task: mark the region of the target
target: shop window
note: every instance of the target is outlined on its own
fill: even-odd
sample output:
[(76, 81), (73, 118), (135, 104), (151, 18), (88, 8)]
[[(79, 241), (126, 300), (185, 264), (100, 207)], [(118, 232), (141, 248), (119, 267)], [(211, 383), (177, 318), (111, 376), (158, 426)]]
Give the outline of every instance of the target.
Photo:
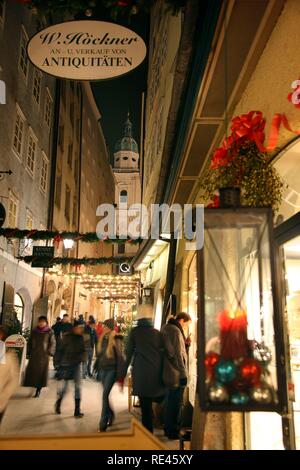
[(286, 297), (287, 326), (289, 339), (288, 343), (290, 347), (290, 369), (294, 386), (293, 417), (295, 433), (296, 449), (300, 450), (300, 275), (300, 235), (288, 242), (283, 246), (284, 250), (285, 264)]
[(278, 156), (275, 161), (274, 166), (278, 172), (283, 181), (286, 186), (284, 190), (283, 200), (279, 211), (280, 219), (284, 221), (300, 211), (300, 185), (299, 170), (298, 172), (300, 161), (300, 139), (296, 143)]
[(189, 377), (190, 381), (189, 386), (189, 399), (192, 405), (194, 405), (196, 393), (197, 375), (197, 361), (196, 357), (197, 349), (197, 301), (198, 297), (197, 290), (197, 264), (196, 253), (193, 257), (188, 270), (188, 312), (191, 317), (192, 321), (190, 326), (191, 340), (191, 345), (189, 349)]
[(14, 311), (16, 312), (17, 318), (22, 326), (24, 314), (24, 303), (22, 297), (18, 294), (16, 293), (14, 296)]

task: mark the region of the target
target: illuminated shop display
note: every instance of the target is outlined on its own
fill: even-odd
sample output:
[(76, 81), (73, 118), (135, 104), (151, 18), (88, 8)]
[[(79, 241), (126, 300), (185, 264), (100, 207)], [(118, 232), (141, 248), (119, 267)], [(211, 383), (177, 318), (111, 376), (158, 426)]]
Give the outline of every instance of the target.
[(198, 330), (198, 387), (202, 409), (218, 411), (281, 411), (286, 403), (284, 387), (283, 344), (275, 270), (274, 246), (272, 231), (272, 211), (267, 209), (238, 208), (240, 209), (205, 209), (205, 223), (204, 246), (198, 253), (198, 267), (199, 285), (198, 308), (199, 315)]

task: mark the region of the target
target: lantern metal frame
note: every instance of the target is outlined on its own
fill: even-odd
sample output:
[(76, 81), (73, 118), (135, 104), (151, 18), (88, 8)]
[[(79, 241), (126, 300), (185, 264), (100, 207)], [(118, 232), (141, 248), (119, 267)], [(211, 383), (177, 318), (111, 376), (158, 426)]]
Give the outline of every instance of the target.
[[(264, 215), (266, 218), (269, 248), (269, 255), (271, 279), (271, 289), (273, 301), (273, 316), (274, 342), (276, 358), (277, 402), (260, 404), (258, 403), (250, 403), (237, 405), (230, 403), (214, 403), (208, 400), (207, 395), (206, 372), (205, 360), (206, 352), (206, 326), (205, 321), (206, 317), (205, 306), (204, 247), (197, 252), (198, 301), (197, 299), (198, 320), (197, 331), (197, 349), (198, 353), (197, 368), (197, 388), (200, 407), (202, 411), (225, 412), (243, 412), (266, 411), (277, 412), (282, 414), (287, 412), (287, 389), (285, 359), (285, 351), (283, 327), (283, 303), (280, 299), (281, 292), (280, 287), (279, 262), (278, 249), (276, 246), (273, 231), (273, 212), (271, 208), (257, 208), (242, 207), (238, 208), (225, 208), (219, 209), (211, 208), (205, 209), (204, 222), (204, 229), (207, 228), (207, 220), (212, 227), (211, 221), (219, 215), (224, 214), (237, 216), (241, 215), (244, 219), (248, 216), (255, 216)], [(231, 227), (235, 228), (238, 226), (234, 225)]]

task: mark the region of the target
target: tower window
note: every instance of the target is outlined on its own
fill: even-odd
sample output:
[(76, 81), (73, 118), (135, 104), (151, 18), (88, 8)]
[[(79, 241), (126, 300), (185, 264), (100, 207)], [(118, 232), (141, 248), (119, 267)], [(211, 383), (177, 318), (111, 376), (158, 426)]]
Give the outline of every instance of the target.
[(133, 160), (131, 161), (136, 162), (136, 159), (134, 158), (131, 159)]
[(128, 157), (123, 157), (123, 160), (128, 160)]
[(127, 192), (126, 190), (122, 190), (120, 193), (120, 204), (124, 204), (127, 203)]

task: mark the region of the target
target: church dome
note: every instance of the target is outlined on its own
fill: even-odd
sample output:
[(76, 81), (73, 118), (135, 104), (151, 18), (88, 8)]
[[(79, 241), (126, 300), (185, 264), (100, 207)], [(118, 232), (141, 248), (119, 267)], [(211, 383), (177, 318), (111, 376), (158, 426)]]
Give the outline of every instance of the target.
[(136, 153), (138, 153), (138, 145), (137, 143), (132, 136), (132, 124), (129, 118), (129, 114), (128, 113), (127, 119), (124, 125), (124, 133), (122, 138), (118, 140), (116, 144), (115, 145), (114, 152), (116, 153), (120, 151), (128, 151)]

